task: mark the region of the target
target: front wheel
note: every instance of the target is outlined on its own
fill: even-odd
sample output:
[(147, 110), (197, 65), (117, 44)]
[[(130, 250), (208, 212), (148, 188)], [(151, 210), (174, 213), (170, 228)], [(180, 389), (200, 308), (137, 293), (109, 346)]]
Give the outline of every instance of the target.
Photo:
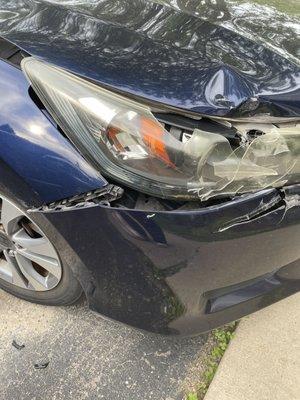
[(15, 201), (7, 198), (0, 194), (0, 287), (10, 293), (25, 300), (42, 304), (53, 305), (67, 305), (75, 303), (82, 296), (82, 289), (78, 281), (74, 276), (70, 268), (63, 264), (55, 248), (41, 227), (37, 225)]

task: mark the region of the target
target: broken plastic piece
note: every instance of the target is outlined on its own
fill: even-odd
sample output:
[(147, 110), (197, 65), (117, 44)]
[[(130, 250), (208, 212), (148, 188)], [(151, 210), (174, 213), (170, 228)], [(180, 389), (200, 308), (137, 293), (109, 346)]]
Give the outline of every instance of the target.
[(17, 350), (21, 350), (26, 347), (25, 346), (24, 344), (19, 344), (14, 340), (13, 339), (12, 346), (15, 347)]
[(49, 363), (49, 361), (48, 361), (44, 363), (38, 363), (34, 364), (34, 368), (37, 369), (46, 369), (48, 367)]
[[(233, 149), (228, 140), (221, 135), (195, 130), (191, 138), (185, 145), (191, 155), (196, 154), (200, 155), (198, 166), (198, 176), (201, 184), (197, 181), (190, 182), (190, 191), (196, 192), (201, 200), (207, 200), (212, 197), (221, 196), (233, 196), (239, 193), (253, 192), (272, 187), (279, 187), (289, 182), (299, 182), (300, 172), (300, 125), (285, 124), (278, 126), (267, 124), (246, 124), (238, 123), (234, 125), (240, 137), (240, 146)], [(210, 142), (210, 148), (205, 155), (201, 149), (200, 145)]]

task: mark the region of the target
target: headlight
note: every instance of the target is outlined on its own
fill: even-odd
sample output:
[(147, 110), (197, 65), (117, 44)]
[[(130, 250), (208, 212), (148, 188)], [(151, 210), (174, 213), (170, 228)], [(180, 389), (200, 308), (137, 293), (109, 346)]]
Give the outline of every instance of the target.
[(64, 132), (85, 157), (105, 174), (115, 180), (145, 193), (165, 198), (190, 199), (200, 199), (204, 200), (217, 195), (229, 195), (258, 190), (271, 186), (279, 186), (287, 182), (290, 177), (299, 174), (299, 150), (298, 137), (299, 131), (289, 127), (281, 129), (271, 125), (272, 129), (249, 142), (241, 135), (241, 145), (234, 149), (223, 135), (195, 129), (190, 139), (184, 143), (170, 134), (153, 115), (149, 107), (102, 88), (63, 70), (30, 57), (23, 60), (21, 66), (36, 92), (50, 113)]

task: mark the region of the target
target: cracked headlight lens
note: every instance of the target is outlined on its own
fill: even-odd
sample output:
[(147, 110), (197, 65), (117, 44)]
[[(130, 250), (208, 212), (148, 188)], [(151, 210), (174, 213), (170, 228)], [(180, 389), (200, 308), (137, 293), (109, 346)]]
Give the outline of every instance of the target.
[(195, 129), (190, 139), (184, 143), (171, 135), (155, 117), (147, 106), (100, 87), (86, 80), (31, 57), (22, 60), (22, 68), (35, 91), (59, 126), (84, 156), (107, 176), (119, 182), (143, 192), (163, 198), (188, 199), (198, 199), (205, 200), (214, 196), (225, 196), (262, 189), (267, 187), (284, 185), (292, 176), (299, 174), (299, 130), (292, 128), (279, 129), (275, 126), (266, 133), (256, 138), (250, 143), (245, 142), (241, 132), (241, 145), (234, 149), (223, 135)]

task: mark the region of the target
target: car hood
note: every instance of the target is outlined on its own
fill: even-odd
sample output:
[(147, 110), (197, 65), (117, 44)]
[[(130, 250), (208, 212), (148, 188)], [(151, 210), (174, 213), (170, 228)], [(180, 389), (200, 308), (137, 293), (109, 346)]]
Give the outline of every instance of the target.
[(180, 7), (175, 0), (154, 2), (139, 0), (96, 1), (92, 0), (0, 0), (0, 34), (30, 54), (116, 90), (188, 112), (231, 118), (244, 117), (258, 118), (277, 117), (300, 117), (300, 88), (299, 35), (300, 25), (297, 17), (283, 13), (271, 7), (254, 5), (249, 3), (237, 4), (233, 1), (204, 2), (182, 1)]

